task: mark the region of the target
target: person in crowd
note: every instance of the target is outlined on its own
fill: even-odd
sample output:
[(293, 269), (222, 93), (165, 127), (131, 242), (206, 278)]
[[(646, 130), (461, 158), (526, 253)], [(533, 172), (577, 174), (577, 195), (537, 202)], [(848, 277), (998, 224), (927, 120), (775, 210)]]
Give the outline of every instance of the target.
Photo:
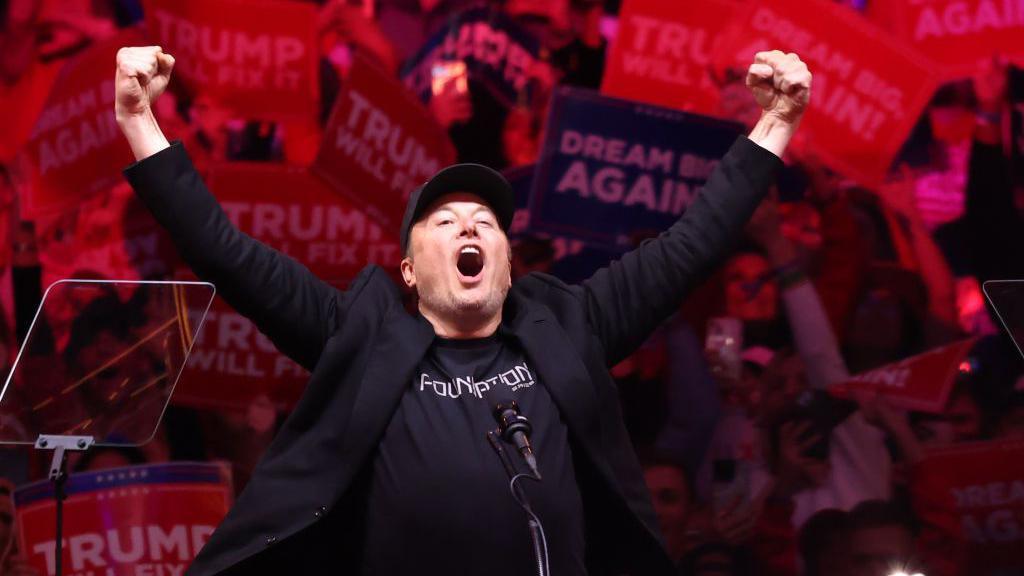
[(977, 70), (973, 82), (977, 105), (967, 178), (965, 211), (962, 217), (936, 230), (936, 238), (947, 256), (957, 268), (977, 278), (980, 283), (993, 279), (1024, 279), (1024, 255), (1013, 247), (1024, 245), (1024, 182), (1019, 177), (1014, 178), (1009, 159), (1003, 150), (1003, 120), (1009, 112), (1008, 87), (1008, 65), (1005, 58), (998, 56), (984, 62)]
[[(663, 339), (664, 379), (662, 394), (654, 397), (663, 402), (664, 409), (649, 409), (647, 415), (658, 414), (662, 417), (654, 420), (654, 425), (635, 422), (644, 417), (637, 412), (631, 425), (631, 434), (637, 437), (635, 430), (648, 429), (653, 433), (648, 439), (658, 452), (669, 457), (686, 471), (689, 478), (696, 478), (710, 448), (716, 425), (722, 413), (722, 401), (713, 375), (694, 331), (684, 319), (678, 315), (663, 326), (654, 337)], [(630, 393), (628, 387), (621, 387), (620, 397)]]
[(827, 314), (835, 334), (844, 336), (856, 302), (865, 289), (864, 280), (869, 264), (869, 254), (863, 238), (864, 231), (857, 218), (853, 203), (840, 178), (825, 167), (812, 151), (803, 150), (794, 167), (794, 182), (779, 182), (779, 197), (799, 191), (802, 181), (804, 185), (801, 201), (779, 202), (782, 236), (788, 240), (793, 248), (795, 262), (799, 264), (813, 283)]
[(150, 461), (140, 448), (131, 446), (114, 447), (110, 446), (98, 446), (85, 451), (72, 467), (72, 472), (79, 472), (96, 471), (145, 464)]
[[(230, 461), (232, 468), (232, 482), (236, 495), (242, 491), (251, 479), (260, 459), (278, 431), (282, 420), (280, 408), (265, 394), (259, 394), (253, 398), (243, 410), (233, 411), (202, 411), (191, 418), (200, 437), (196, 443), (203, 448), (201, 459)], [(186, 422), (182, 422), (179, 430), (185, 427)]]
[[(890, 497), (890, 459), (884, 443), (884, 433), (869, 423), (853, 404), (832, 402), (826, 392), (829, 386), (846, 381), (849, 377), (828, 317), (812, 283), (804, 273), (792, 243), (781, 233), (781, 221), (775, 201), (766, 199), (748, 226), (748, 233), (766, 256), (764, 272), (755, 282), (777, 282), (781, 287), (781, 297), (764, 298), (761, 306), (736, 307), (748, 318), (776, 317), (775, 306), (783, 311), (796, 351), (768, 352), (772, 357), (759, 379), (757, 399), (748, 415), (724, 419), (719, 425), (711, 452), (739, 464), (748, 463), (743, 474), (750, 509), (757, 520), (759, 537), (753, 543), (762, 564), (773, 566), (771, 573), (790, 573), (795, 567), (794, 530), (816, 511), (828, 508), (848, 509), (865, 500)], [(753, 443), (738, 442), (743, 428), (750, 430), (745, 436), (756, 438)], [(737, 291), (736, 301), (743, 302), (744, 293)]]
[[(811, 390), (825, 391), (829, 386), (847, 380), (849, 375), (829, 320), (813, 285), (798, 266), (794, 267), (794, 247), (782, 234), (776, 206), (769, 200), (759, 210), (748, 226), (749, 232), (763, 248), (774, 268), (781, 271), (780, 282), (784, 285), (782, 298), (797, 355), (779, 355), (763, 381), (759, 412), (762, 423), (778, 422), (795, 400), (815, 397), (805, 393)], [(888, 456), (881, 432), (866, 422), (857, 411), (850, 415), (849, 409), (826, 401), (815, 407), (835, 414), (819, 414), (827, 426), (813, 425), (818, 434), (827, 432), (828, 438), (819, 438), (818, 442), (827, 442), (828, 471), (822, 476), (814, 472), (804, 476), (815, 481), (803, 488), (811, 488), (795, 499), (796, 507), (794, 520), (797, 526), (819, 509), (833, 507), (848, 508), (865, 499), (889, 497)]]
[(925, 290), (919, 277), (908, 271), (894, 267), (888, 266), (876, 268), (878, 275), (871, 279), (872, 286), (866, 290), (857, 302), (842, 342), (842, 350), (851, 373), (860, 373), (883, 366), (924, 351), (922, 321), (925, 297)]
[(664, 537), (668, 553), (673, 562), (679, 563), (685, 554), (693, 545), (692, 538), (689, 532), (692, 518), (693, 492), (685, 470), (667, 458), (648, 456), (642, 461), (645, 482), (650, 494), (659, 526)]
[(554, 50), (551, 57), (552, 62), (561, 72), (560, 84), (583, 87), (598, 90), (600, 87), (605, 67), (605, 54), (608, 47), (601, 30), (601, 23), (605, 13), (601, 0), (569, 0), (569, 16), (571, 39), (568, 43)]
[(952, 270), (940, 248), (927, 227), (914, 195), (913, 180), (906, 176), (894, 184), (886, 187), (883, 195), (888, 206), (900, 220), (901, 228), (906, 234), (915, 263), (914, 268), (924, 287), (926, 302), (920, 322), (922, 326), (922, 345), (926, 348), (936, 347), (950, 342), (958, 335), (959, 327), (956, 298), (956, 283)]
[(0, 576), (39, 576), (39, 572), (31, 565), (19, 548), (16, 527), (16, 514), (13, 501), (14, 485), (5, 478), (0, 478)]
[(887, 433), (905, 461), (911, 464), (918, 462), (926, 456), (929, 449), (945, 447), (960, 443), (984, 441), (1002, 437), (1012, 437), (1019, 433), (1015, 404), (1018, 394), (1016, 386), (1024, 370), (1024, 364), (1017, 351), (1005, 336), (990, 336), (977, 341), (962, 364), (951, 391), (945, 409), (939, 414), (914, 413), (908, 414), (895, 410), (880, 396), (868, 401), (865, 410), (867, 418)]
[(915, 542), (915, 525), (906, 512), (891, 502), (880, 500), (864, 501), (851, 510), (848, 517), (848, 550), (850, 561), (850, 573), (867, 576), (886, 576), (898, 572), (909, 574), (925, 572), (917, 553)]

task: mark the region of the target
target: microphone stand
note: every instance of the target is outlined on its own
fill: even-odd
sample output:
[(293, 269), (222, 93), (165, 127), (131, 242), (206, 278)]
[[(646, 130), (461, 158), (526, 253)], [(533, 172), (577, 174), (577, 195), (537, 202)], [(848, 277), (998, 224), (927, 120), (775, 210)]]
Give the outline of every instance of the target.
[(500, 459), (508, 477), (513, 496), (526, 513), (537, 569), (538, 576), (550, 576), (547, 561), (547, 555), (546, 544), (540, 524), (530, 505), (525, 491), (515, 482), (518, 477), (530, 478), (536, 481), (540, 481), (538, 477), (528, 474), (518, 474), (502, 444), (499, 433), (495, 431), (487, 431), (488, 440)]

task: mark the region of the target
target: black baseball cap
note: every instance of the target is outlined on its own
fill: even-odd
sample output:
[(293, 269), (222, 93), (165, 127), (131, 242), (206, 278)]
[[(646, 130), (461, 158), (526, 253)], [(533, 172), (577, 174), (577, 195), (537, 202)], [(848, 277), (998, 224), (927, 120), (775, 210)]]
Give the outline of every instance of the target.
[(410, 195), (401, 225), (400, 238), (403, 255), (407, 252), (411, 227), (434, 201), (447, 194), (461, 192), (473, 194), (480, 197), (494, 212), (503, 231), (507, 232), (511, 224), (515, 208), (515, 195), (510, 183), (498, 172), (481, 164), (463, 163), (449, 166), (441, 170), (424, 184), (416, 188)]

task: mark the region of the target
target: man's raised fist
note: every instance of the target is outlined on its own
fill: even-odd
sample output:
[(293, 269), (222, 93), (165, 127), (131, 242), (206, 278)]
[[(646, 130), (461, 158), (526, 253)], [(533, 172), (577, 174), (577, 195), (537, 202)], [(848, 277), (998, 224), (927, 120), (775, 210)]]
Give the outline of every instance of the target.
[(168, 84), (175, 59), (171, 55), (164, 53), (160, 46), (148, 46), (144, 47), (124, 47), (118, 50), (115, 86), (115, 113), (119, 121), (150, 113), (151, 105), (162, 93)]
[(812, 77), (805, 63), (795, 54), (775, 50), (756, 53), (754, 62), (749, 68), (746, 81), (758, 104), (765, 112), (794, 125), (801, 117), (809, 101)]

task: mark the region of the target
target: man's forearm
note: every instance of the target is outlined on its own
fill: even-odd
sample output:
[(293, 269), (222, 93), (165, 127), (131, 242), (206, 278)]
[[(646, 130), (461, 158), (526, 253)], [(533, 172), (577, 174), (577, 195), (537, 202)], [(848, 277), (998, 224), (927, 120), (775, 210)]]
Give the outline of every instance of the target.
[(781, 158), (791, 139), (797, 127), (795, 124), (781, 119), (771, 114), (765, 113), (760, 118), (748, 137), (751, 141)]
[(117, 119), (118, 124), (127, 140), (137, 161), (140, 161), (164, 149), (169, 147), (169, 143), (151, 112), (143, 115), (131, 116)]

